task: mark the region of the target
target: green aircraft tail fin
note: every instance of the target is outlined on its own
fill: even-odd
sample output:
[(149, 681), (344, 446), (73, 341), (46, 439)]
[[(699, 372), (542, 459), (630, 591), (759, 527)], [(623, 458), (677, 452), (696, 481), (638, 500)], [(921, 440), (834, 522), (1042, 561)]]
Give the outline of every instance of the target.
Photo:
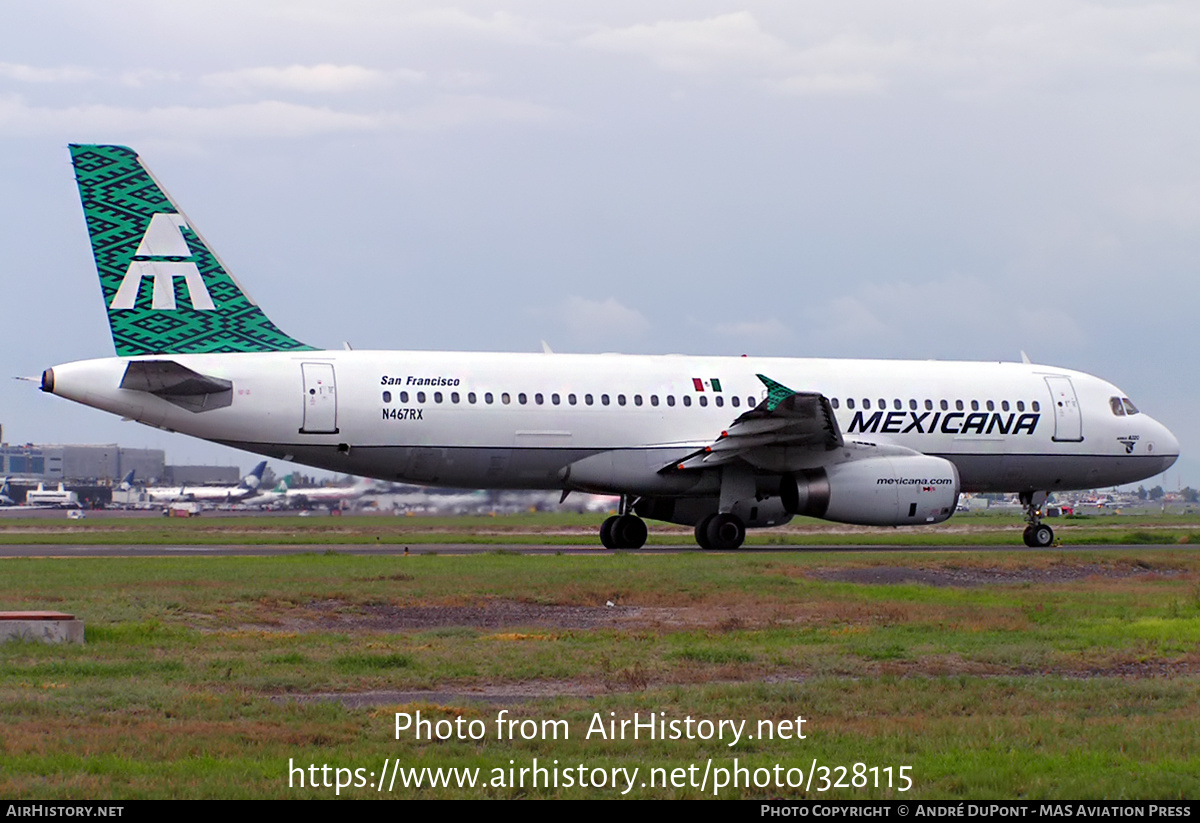
[(234, 279), (132, 149), (123, 146), (71, 144), (70, 150), (117, 355), (121, 357), (173, 353), (260, 352), (313, 349), (282, 332), (272, 323)]

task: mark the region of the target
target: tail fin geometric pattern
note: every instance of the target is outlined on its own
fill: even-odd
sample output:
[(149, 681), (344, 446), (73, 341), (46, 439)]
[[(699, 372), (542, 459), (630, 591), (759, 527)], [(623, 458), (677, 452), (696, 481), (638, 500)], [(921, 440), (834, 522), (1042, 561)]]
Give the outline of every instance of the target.
[(70, 149), (117, 356), (175, 353), (258, 352), (313, 349), (279, 330), (247, 295), (131, 149), (123, 146), (72, 144)]

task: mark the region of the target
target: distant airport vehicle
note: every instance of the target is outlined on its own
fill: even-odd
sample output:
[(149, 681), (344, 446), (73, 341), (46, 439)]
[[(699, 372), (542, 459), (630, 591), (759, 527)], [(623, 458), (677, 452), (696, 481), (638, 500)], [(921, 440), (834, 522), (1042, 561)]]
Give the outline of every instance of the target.
[[(1163, 472), (1178, 459), (1178, 441), (1167, 428), (1137, 409), (1121, 389), (1085, 373), (1030, 363), (929, 362), (819, 359), (317, 350), (283, 333), (250, 299), (130, 148), (106, 145), (70, 146), (117, 357), (64, 364), (44, 371), (42, 390), (146, 424), (330, 471), (420, 484), (469, 488), (558, 490), (620, 495), (619, 513), (603, 521), (599, 539), (609, 548), (640, 548), (648, 538), (644, 518), (693, 526), (700, 546), (728, 550), (742, 545), (746, 528), (779, 525), (800, 514), (846, 523), (893, 526), (938, 523), (953, 515), (960, 492), (1017, 492), (1026, 513), (1025, 543), (1050, 546), (1055, 536), (1041, 516), (1047, 492), (1129, 483)], [(730, 297), (769, 299), (747, 284), (731, 286)]]
[(147, 500), (155, 503), (188, 502), (227, 503), (244, 501), (258, 493), (262, 476), (266, 466), (266, 461), (260, 461), (237, 485), (227, 486), (178, 486), (148, 487), (144, 493)]
[(253, 500), (247, 502), (252, 505), (275, 506), (286, 508), (310, 508), (315, 506), (331, 508), (339, 507), (360, 498), (374, 487), (374, 480), (363, 479), (348, 487), (331, 486), (290, 488), (286, 480), (281, 480), (275, 488), (262, 494)]
[(64, 484), (60, 482), (55, 490), (46, 490), (43, 483), (39, 483), (37, 488), (27, 492), (25, 504), (30, 507), (59, 508), (77, 508), (81, 505), (77, 492), (64, 489)]
[(10, 481), (10, 477), (5, 477), (1, 486), (0, 484), (0, 506), (15, 506), (16, 504), (11, 496)]

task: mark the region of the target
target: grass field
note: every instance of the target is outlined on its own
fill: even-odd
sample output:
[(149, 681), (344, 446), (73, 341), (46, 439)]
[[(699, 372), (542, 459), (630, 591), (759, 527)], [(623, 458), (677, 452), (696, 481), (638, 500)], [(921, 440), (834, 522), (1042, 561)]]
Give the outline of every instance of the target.
[[(653, 797), (1174, 798), (1200, 796), (1200, 556), (1187, 544), (1152, 549), (1100, 548), (1065, 552), (711, 553), (524, 556), (500, 550), (465, 556), (360, 557), (323, 553), (261, 558), (17, 559), (0, 560), (0, 609), (56, 609), (75, 613), (87, 622), (86, 646), (0, 645), (0, 795), (11, 798), (332, 797), (337, 779), (353, 783), (339, 794), (352, 797)], [(396, 519), (357, 518), (231, 523), (237, 539), (202, 517), (192, 522), (144, 521), (149, 539), (195, 542), (201, 528), (212, 542), (243, 542), (247, 533), (302, 528), (305, 540), (351, 542), (344, 530), (371, 542)], [(405, 767), (478, 768), (487, 788), (377, 786), (380, 773), (397, 761)], [(679, 722), (680, 739), (604, 739), (595, 723), (634, 719)], [(687, 719), (744, 722), (740, 739), (687, 739)], [(431, 740), (396, 731), (396, 714), (443, 722)], [(779, 778), (768, 786), (713, 789), (723, 769), (731, 780), (735, 758), (748, 779)], [(1124, 523), (1118, 530), (1193, 534), (1195, 523)], [(495, 525), (512, 533), (560, 532), (571, 523), (515, 521)], [(559, 786), (512, 786), (535, 759)], [(10, 520), (1, 532), (11, 542), (44, 534), (14, 531)], [(111, 523), (88, 520), (81, 538), (107, 531)], [(605, 775), (605, 787), (574, 785), (581, 765), (589, 783)], [(500, 740), (499, 712), (518, 723)], [(484, 730), (479, 740), (460, 739), (457, 729)], [(902, 793), (901, 766), (913, 785)]]

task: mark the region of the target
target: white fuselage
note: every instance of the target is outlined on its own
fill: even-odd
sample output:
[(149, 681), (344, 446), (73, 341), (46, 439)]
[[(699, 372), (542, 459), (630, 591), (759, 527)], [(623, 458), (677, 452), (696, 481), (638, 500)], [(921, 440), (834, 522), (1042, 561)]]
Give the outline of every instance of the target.
[[(649, 473), (715, 440), (736, 418), (765, 396), (761, 373), (797, 392), (819, 392), (831, 400), (846, 443), (889, 444), (954, 462), (964, 491), (1021, 491), (1089, 488), (1137, 481), (1165, 470), (1178, 456), (1178, 443), (1165, 427), (1143, 413), (1116, 415), (1110, 401), (1125, 395), (1107, 381), (1082, 373), (1053, 367), (1013, 363), (658, 356), (357, 351), (316, 351), (144, 357), (174, 361), (203, 375), (232, 382), (230, 402), (199, 412), (146, 392), (118, 388), (130, 359), (114, 358), (84, 361), (53, 367), (48, 388), (55, 394), (157, 427), (343, 473), (422, 484), (471, 488), (567, 489), (563, 469), (575, 461), (607, 451), (643, 452)], [(611, 488), (613, 494), (637, 489)]]
[(224, 502), (239, 502), (254, 494), (254, 490), (239, 486), (166, 486), (162, 487), (149, 487), (144, 491), (145, 499), (151, 502), (162, 503), (190, 501), (197, 501), (213, 503)]

